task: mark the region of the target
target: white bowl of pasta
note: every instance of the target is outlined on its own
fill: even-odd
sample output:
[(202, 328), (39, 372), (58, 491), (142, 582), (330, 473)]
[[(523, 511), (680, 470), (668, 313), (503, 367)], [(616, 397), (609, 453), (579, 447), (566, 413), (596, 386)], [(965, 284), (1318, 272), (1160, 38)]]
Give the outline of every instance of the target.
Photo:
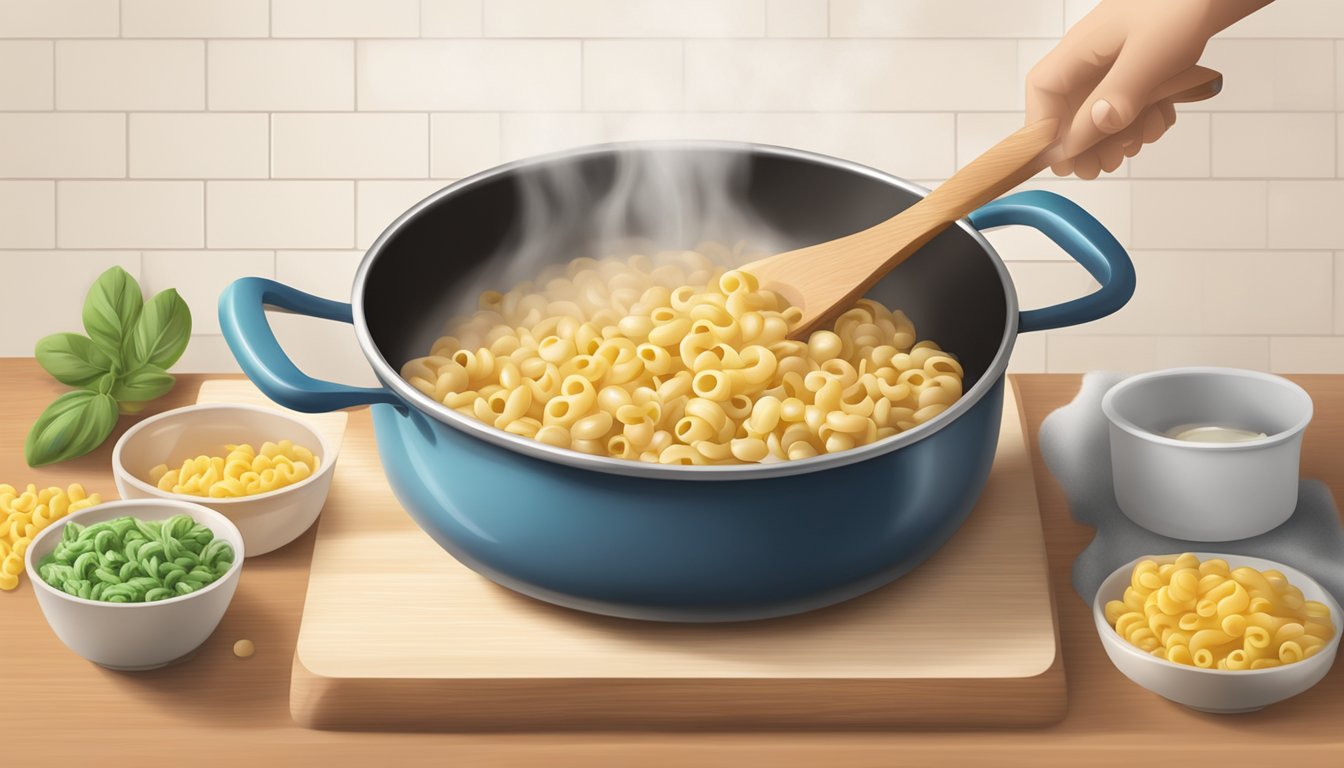
[(1103, 582), (1093, 601), (1093, 615), (1105, 652), (1122, 674), (1155, 694), (1197, 710), (1214, 713), (1249, 713), (1307, 691), (1324, 677), (1334, 662), (1340, 641), (1341, 608), (1337, 600), (1310, 576), (1286, 565), (1254, 557), (1205, 553), (1141, 557), (1119, 568)]
[(103, 667), (124, 671), (157, 669), (188, 657), (211, 636), (223, 618), (239, 583), (247, 547), (237, 528), (223, 516), (201, 505), (182, 501), (150, 500), (123, 500), (98, 504), (65, 517), (40, 532), (25, 553), (27, 571), (40, 609), (55, 635), (75, 653)]
[(175, 409), (145, 419), (128, 430), (114, 446), (112, 461), (115, 481), (121, 497), (129, 499), (156, 498), (189, 501), (207, 506), (228, 518), (239, 529), (247, 545), (247, 556), (261, 555), (289, 544), (312, 526), (325, 503), (330, 488), (336, 456), (331, 444), (319, 431), (278, 409), (239, 404), (208, 404)]

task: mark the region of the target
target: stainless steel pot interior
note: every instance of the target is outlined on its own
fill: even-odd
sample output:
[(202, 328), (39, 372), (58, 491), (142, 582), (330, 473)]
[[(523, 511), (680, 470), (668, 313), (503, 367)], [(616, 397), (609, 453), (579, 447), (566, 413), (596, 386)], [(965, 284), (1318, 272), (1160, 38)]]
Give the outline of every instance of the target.
[[(397, 372), (406, 361), (425, 354), (442, 332), (448, 319), (463, 310), (446, 299), (482, 265), (510, 259), (517, 250), (526, 179), (562, 166), (582, 181), (582, 194), (596, 201), (613, 190), (619, 153), (651, 151), (746, 158), (739, 200), (789, 248), (816, 243), (866, 228), (913, 204), (927, 191), (907, 181), (851, 162), (797, 150), (731, 142), (654, 142), (598, 146), (515, 162), (458, 182), (422, 201), (393, 223), (369, 250), (358, 271), (352, 295), (357, 336), (381, 382), (422, 411), (451, 427), (530, 456), (614, 474), (690, 479), (752, 479), (809, 472), (864, 460), (928, 437), (976, 403), (1003, 374), (1016, 336), (1018, 308), (1010, 276), (990, 244), (965, 221), (942, 233), (875, 287), (868, 295), (911, 316), (921, 339), (931, 338), (958, 356), (966, 370), (967, 393), (952, 408), (924, 425), (882, 441), (845, 452), (777, 464), (694, 467), (653, 465), (589, 455), (545, 445), (497, 430), (446, 408), (407, 384)], [(560, 263), (592, 252), (600, 224), (591, 216), (580, 216), (553, 229), (551, 260)], [(633, 216), (626, 221), (629, 237), (644, 240), (663, 228)], [(663, 247), (692, 247), (701, 239), (698, 235), (683, 242), (660, 242)]]

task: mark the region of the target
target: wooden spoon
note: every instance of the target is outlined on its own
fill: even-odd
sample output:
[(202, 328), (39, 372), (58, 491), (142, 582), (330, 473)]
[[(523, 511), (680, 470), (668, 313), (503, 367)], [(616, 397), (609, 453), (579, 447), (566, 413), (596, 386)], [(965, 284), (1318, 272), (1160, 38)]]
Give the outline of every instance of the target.
[[(878, 281), (946, 227), (1043, 170), (1049, 164), (1043, 155), (1056, 142), (1060, 124), (1053, 118), (1026, 125), (979, 156), (906, 210), (868, 229), (838, 239), (767, 257), (741, 267), (758, 278), (762, 288), (774, 291), (802, 311), (802, 318), (792, 335), (802, 339), (851, 306)], [(1190, 102), (1206, 99), (1221, 91), (1222, 74), (1197, 65), (1165, 83), (1154, 101)]]

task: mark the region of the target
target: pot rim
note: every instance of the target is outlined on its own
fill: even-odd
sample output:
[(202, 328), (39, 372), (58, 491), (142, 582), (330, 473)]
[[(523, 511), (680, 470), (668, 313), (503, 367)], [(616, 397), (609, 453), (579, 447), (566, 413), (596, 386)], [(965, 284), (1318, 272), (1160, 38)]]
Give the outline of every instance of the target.
[(775, 463), (697, 466), (656, 464), (587, 454), (542, 443), (498, 429), (457, 412), (433, 400), (410, 384), (388, 363), (372, 339), (364, 311), (364, 291), (369, 272), (389, 241), (408, 223), (442, 199), (520, 169), (570, 159), (632, 151), (692, 149), (725, 150), (748, 154), (806, 161), (866, 176), (923, 197), (929, 189), (897, 176), (847, 160), (804, 150), (749, 142), (679, 139), (602, 143), (520, 159), (488, 169), (444, 187), (415, 204), (387, 227), (368, 249), (357, 270), (352, 288), (352, 304), (355, 333), (362, 351), (381, 383), (413, 408), (454, 429), (525, 456), (557, 464), (609, 474), (668, 480), (753, 480), (810, 473), (853, 464), (890, 453), (934, 435), (975, 406), (1003, 377), (1017, 336), (1019, 312), (1016, 290), (1005, 264), (990, 243), (964, 217), (954, 224), (972, 237), (990, 258), (1004, 288), (1006, 317), (998, 351), (980, 379), (949, 408), (923, 424), (878, 441), (841, 452)]

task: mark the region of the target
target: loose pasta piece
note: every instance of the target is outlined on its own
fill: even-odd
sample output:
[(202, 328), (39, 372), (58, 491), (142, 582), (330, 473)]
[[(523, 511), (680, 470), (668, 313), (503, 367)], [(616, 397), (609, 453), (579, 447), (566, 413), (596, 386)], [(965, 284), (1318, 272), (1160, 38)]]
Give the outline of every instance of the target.
[(57, 487), (40, 488), (30, 483), (21, 493), (12, 485), (0, 484), (0, 590), (8, 591), (17, 588), (25, 568), (25, 553), (33, 538), (52, 523), (70, 514), (101, 503), (102, 499), (98, 494), (87, 494), (81, 485), (73, 484), (64, 489)]

